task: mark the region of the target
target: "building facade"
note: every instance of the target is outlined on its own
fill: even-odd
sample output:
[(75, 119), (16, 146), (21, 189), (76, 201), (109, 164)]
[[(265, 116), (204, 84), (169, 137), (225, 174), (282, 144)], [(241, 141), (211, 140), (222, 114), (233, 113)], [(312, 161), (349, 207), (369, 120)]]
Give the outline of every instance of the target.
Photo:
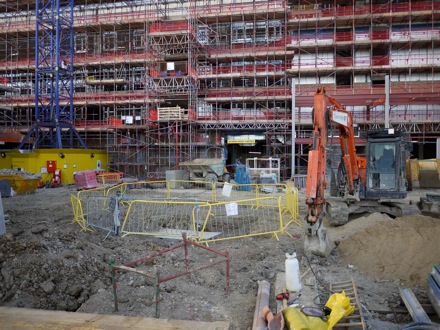
[[(433, 159), (440, 130), (440, 3), (436, 1), (300, 1), (257, 1), (233, 0), (169, 1), (165, 0), (111, 1), (38, 1), (40, 9), (72, 15), (72, 41), (66, 42), (67, 53), (71, 52), (72, 62), (65, 63), (62, 56), (49, 56), (54, 73), (67, 69), (72, 76), (70, 84), (61, 79), (55, 86), (45, 78), (36, 87), (36, 77), (41, 71), (41, 53), (55, 44), (36, 33), (38, 11), (33, 2), (7, 0), (0, 5), (0, 127), (19, 130), (25, 135), (42, 115), (35, 112), (50, 96), (57, 94), (60, 106), (70, 103), (64, 97), (71, 85), (72, 119), (68, 119), (89, 148), (103, 148), (108, 151), (110, 169), (141, 178), (163, 178), (166, 170), (176, 168), (181, 161), (204, 156), (210, 147), (227, 148), (229, 164), (255, 157), (272, 157), (281, 159), (281, 179), (290, 178), (294, 164), (296, 174), (304, 173), (310, 143), (313, 96), (317, 86), (322, 86), (352, 113), (359, 138), (368, 130), (385, 127), (385, 108), (389, 109), (389, 126), (409, 131), (414, 146), (413, 157)], [(49, 29), (45, 21), (40, 29)], [(35, 145), (35, 139), (30, 138), (29, 145)], [(36, 104), (36, 93), (42, 101)], [(362, 138), (358, 142), (362, 153)], [(56, 113), (48, 121), (57, 119)]]

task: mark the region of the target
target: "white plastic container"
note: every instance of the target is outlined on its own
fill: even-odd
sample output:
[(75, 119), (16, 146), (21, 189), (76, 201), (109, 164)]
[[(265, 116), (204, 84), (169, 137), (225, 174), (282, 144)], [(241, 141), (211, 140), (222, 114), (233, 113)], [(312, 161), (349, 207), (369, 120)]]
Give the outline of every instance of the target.
[(286, 289), (289, 291), (293, 291), (298, 292), (300, 291), (302, 286), (301, 284), (301, 280), (299, 267), (299, 263), (296, 257), (296, 253), (291, 254), (287, 253), (286, 254), (285, 268), (286, 282)]

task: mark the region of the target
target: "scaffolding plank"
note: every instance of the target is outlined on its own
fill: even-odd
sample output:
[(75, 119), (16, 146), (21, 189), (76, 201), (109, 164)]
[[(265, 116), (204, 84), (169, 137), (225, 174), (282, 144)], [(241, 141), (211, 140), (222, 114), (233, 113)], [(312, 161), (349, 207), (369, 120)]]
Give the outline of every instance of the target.
[(69, 329), (112, 330), (128, 328), (135, 330), (154, 330), (158, 329), (167, 330), (227, 330), (231, 325), (227, 322), (218, 321), (214, 322), (206, 322), (179, 320), (138, 317), (132, 317), (117, 315), (112, 315), (72, 312), (43, 310), (22, 308), (6, 307), (0, 307), (0, 320), (1, 328), (5, 330), (19, 329), (45, 329), (49, 330), (62, 329)]

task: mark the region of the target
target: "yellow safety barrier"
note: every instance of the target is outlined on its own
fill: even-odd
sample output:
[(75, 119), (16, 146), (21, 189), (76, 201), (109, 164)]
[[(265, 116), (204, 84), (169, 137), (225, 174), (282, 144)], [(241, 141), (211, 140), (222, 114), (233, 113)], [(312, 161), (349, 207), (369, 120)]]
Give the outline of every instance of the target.
[[(277, 238), (279, 233), (287, 233), (286, 228), (292, 223), (300, 225), (299, 217), (298, 190), (294, 185), (284, 184), (254, 184), (244, 185), (187, 181), (179, 180), (169, 181), (149, 181), (130, 183), (122, 183), (116, 186), (99, 188), (79, 191), (77, 200), (71, 198), (76, 221), (85, 231), (86, 225), (83, 211), (86, 207), (87, 199), (118, 196), (121, 204), (121, 233), (126, 234), (137, 234), (159, 236), (174, 236), (180, 238), (184, 231), (189, 238), (202, 242), (208, 242), (233, 238), (268, 234), (272, 234)], [(101, 209), (109, 213), (105, 204)], [(100, 211), (94, 209), (94, 216), (99, 217), (95, 213)]]
[(279, 197), (272, 196), (229, 202), (221, 202), (211, 203), (199, 206), (199, 218), (206, 219), (200, 231), (198, 242), (205, 243), (255, 236), (268, 235), (273, 235), (278, 241), (278, 235), (284, 231), (284, 226), (282, 217)]
[(86, 221), (83, 210), (82, 204), (80, 199), (73, 195), (70, 195), (70, 199), (73, 211), (74, 217), (73, 222), (79, 224), (82, 229), (82, 230), (87, 231)]

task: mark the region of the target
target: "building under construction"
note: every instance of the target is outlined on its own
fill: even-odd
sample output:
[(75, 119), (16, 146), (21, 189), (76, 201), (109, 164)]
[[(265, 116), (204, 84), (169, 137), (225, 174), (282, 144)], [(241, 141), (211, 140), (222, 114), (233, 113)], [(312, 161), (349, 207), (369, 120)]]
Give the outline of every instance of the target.
[(303, 172), (311, 139), (313, 95), (318, 86), (325, 86), (327, 91), (352, 112), (359, 137), (368, 130), (386, 126), (404, 129), (411, 134), (416, 159), (433, 158), (439, 155), (440, 121), (440, 1), (405, 1), (363, 0), (329, 1), (175, 0), (91, 1), (55, 0), (1, 0), (0, 5), (0, 127), (23, 135), (19, 148), (47, 148), (58, 147), (107, 149), (110, 169), (143, 179), (163, 178), (166, 170), (178, 168), (180, 162), (203, 156), (210, 147), (223, 146), (228, 150), (228, 165), (254, 157), (273, 157), (281, 160), (281, 180)]

